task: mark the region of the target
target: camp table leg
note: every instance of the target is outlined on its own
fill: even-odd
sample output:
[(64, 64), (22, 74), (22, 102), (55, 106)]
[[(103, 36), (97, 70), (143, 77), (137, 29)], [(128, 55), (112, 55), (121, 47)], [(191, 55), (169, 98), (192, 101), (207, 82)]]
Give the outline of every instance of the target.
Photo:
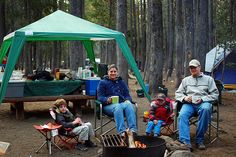
[(11, 108), (14, 108), (16, 113), (16, 119), (19, 120), (23, 120), (24, 118), (24, 102), (20, 101), (22, 102), (17, 102), (13, 104), (12, 104)]

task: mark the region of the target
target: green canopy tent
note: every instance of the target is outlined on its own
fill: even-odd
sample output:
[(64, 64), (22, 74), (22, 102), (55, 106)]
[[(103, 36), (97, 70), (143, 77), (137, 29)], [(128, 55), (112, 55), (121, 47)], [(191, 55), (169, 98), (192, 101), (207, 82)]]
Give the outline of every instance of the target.
[(7, 62), (0, 89), (0, 103), (1, 103), (5, 95), (8, 83), (17, 61), (21, 52), (23, 46), (25, 42), (30, 41), (47, 41), (70, 40), (80, 40), (83, 44), (87, 52), (87, 56), (89, 57), (96, 69), (95, 57), (93, 49), (93, 42), (97, 40), (116, 40), (123, 54), (134, 73), (140, 85), (144, 91), (145, 95), (149, 101), (151, 100), (150, 96), (147, 92), (143, 81), (134, 59), (126, 41), (124, 34), (120, 32), (109, 29), (82, 19), (59, 10), (33, 23), (15, 31), (16, 32), (11, 33), (4, 37), (4, 40), (0, 50), (0, 62), (1, 62), (10, 48)]

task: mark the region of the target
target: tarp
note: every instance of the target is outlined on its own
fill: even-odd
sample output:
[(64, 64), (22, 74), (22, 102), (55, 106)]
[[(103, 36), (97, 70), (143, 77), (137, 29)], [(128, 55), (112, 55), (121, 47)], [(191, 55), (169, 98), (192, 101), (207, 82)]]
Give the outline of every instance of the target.
[(2, 82), (0, 90), (0, 103), (4, 98), (8, 82), (11, 76), (13, 70), (18, 59), (25, 42), (30, 41), (47, 41), (70, 40), (81, 40), (86, 49), (87, 54), (91, 61), (96, 66), (94, 53), (93, 48), (93, 42), (96, 40), (111, 40), (115, 39), (123, 54), (134, 73), (148, 100), (151, 101), (151, 97), (147, 92), (141, 75), (134, 59), (126, 41), (124, 34), (120, 32), (109, 29), (85, 20), (69, 14), (59, 10), (31, 24), (19, 29), (12, 33), (4, 37), (4, 40), (0, 52), (0, 63), (10, 48), (9, 54)]
[(206, 72), (211, 74), (214, 78), (214, 79), (219, 80), (224, 84), (224, 88), (227, 89), (236, 89), (236, 54), (234, 50), (229, 49), (225, 49), (219, 46), (217, 46), (214, 48), (206, 54), (205, 71)]

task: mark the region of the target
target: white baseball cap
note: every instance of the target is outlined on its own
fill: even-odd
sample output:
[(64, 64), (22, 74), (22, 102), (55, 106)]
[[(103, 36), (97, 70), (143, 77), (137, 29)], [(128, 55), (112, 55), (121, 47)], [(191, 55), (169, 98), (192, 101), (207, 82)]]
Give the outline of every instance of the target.
[(190, 61), (189, 64), (189, 68), (191, 66), (196, 67), (200, 66), (200, 62), (198, 60), (194, 59)]

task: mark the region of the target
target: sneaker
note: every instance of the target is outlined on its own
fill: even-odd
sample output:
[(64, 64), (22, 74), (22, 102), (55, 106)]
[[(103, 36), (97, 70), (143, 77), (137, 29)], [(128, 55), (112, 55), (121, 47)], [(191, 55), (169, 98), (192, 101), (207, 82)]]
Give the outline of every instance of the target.
[(75, 149), (83, 151), (87, 151), (88, 149), (89, 148), (85, 147), (86, 146), (80, 143), (76, 143), (78, 144), (75, 146)]
[(185, 142), (183, 142), (179, 141), (183, 144), (181, 144), (182, 147), (186, 147), (186, 149), (188, 149), (191, 153), (193, 150), (192, 145)]
[(125, 138), (126, 137), (126, 133), (125, 132), (121, 132), (123, 133), (120, 133), (121, 138)]
[(151, 136), (151, 134), (146, 132), (146, 136)]
[(206, 148), (206, 147), (203, 143), (199, 143), (198, 145), (197, 143), (197, 148), (200, 150), (205, 150)]
[(97, 145), (90, 140), (86, 140), (88, 141), (85, 141), (84, 145), (87, 147), (97, 147)]
[(154, 137), (159, 137), (161, 135), (157, 134), (154, 134)]
[(137, 136), (137, 133), (132, 131), (133, 135), (133, 136)]

